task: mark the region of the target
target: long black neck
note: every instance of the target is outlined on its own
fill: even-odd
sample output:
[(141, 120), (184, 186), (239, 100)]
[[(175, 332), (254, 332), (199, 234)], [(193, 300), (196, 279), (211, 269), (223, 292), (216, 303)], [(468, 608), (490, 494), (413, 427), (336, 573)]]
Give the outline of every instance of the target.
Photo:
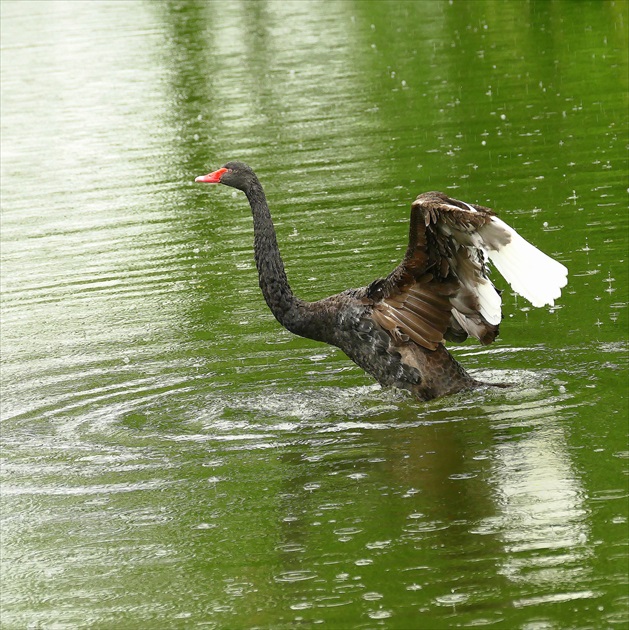
[(275, 230), (264, 192), (259, 181), (255, 178), (245, 192), (251, 207), (254, 225), (254, 247), (255, 259), (259, 277), (259, 284), (266, 302), (276, 319), (284, 326), (291, 331), (305, 336), (309, 336), (307, 329), (309, 317), (309, 304), (295, 297), (289, 285), (277, 242)]

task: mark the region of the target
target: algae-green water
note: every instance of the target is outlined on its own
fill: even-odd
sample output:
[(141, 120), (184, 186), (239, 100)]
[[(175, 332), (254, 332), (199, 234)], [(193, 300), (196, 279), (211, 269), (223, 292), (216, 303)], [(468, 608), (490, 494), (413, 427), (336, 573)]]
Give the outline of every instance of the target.
[[(528, 630), (625, 627), (629, 620), (627, 586), (627, 288), (628, 2), (358, 2), (175, 2), (6, 2), (2, 4), (2, 210), (1, 238), (2, 316), (1, 621), (3, 628), (335, 628), (429, 629), (480, 626)], [(505, 302), (501, 336), (490, 348), (469, 342), (451, 351), (475, 376), (514, 382), (512, 389), (468, 392), (425, 404), (380, 387), (335, 349), (288, 334), (273, 318), (260, 295), (253, 258), (251, 213), (241, 192), (193, 184), (193, 179), (233, 159), (251, 163), (266, 188), (290, 282), (298, 296), (312, 300), (368, 283), (393, 269), (405, 252), (410, 204), (418, 193), (433, 189), (493, 208), (528, 240), (569, 267), (569, 283), (554, 308), (533, 309), (495, 276)]]

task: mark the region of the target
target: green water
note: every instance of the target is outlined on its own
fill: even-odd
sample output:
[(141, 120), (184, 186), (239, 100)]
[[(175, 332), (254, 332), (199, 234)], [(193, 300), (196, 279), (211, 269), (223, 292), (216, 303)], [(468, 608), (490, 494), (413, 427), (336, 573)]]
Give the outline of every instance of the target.
[[(26, 2), (2, 2), (2, 350), (2, 557), (1, 620), (3, 628), (442, 628), (484, 626), (530, 630), (627, 627), (629, 623), (627, 478), (628, 102), (628, 2), (334, 2)], [(193, 185), (193, 179), (233, 158), (250, 162), (266, 187), (290, 281), (298, 295), (312, 300), (387, 274), (404, 254), (410, 201), (421, 191), (437, 190), (492, 207), (527, 238), (570, 268), (569, 284), (555, 308), (535, 309), (506, 289), (501, 337), (491, 348), (469, 342), (453, 352), (475, 375), (515, 382), (511, 390), (474, 392), (423, 404), (379, 387), (335, 349), (292, 336), (276, 323), (260, 296), (252, 254), (252, 222), (244, 196), (229, 188)]]

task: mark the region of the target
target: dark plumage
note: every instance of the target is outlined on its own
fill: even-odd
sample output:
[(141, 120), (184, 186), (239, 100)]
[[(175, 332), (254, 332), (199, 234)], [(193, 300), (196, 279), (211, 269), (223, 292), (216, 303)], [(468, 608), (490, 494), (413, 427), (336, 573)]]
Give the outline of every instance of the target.
[(445, 340), (461, 342), (471, 335), (487, 345), (497, 337), (501, 318), (500, 295), (488, 279), (487, 260), (491, 259), (514, 289), (537, 306), (553, 303), (566, 283), (567, 269), (532, 246), (487, 208), (458, 201), (438, 192), (420, 194), (412, 204), (408, 247), (403, 261), (385, 278), (375, 280), (367, 287), (348, 290), (316, 302), (306, 302), (294, 296), (287, 280), (270, 213), (261, 184), (251, 168), (241, 162), (230, 162), (220, 169), (194, 181), (208, 183), (220, 183), (242, 190), (249, 200), (254, 220), (254, 249), (260, 284), (265, 300), (278, 321), (292, 333), (337, 346), (381, 384), (407, 390), (423, 401), (481, 385), (445, 350)]

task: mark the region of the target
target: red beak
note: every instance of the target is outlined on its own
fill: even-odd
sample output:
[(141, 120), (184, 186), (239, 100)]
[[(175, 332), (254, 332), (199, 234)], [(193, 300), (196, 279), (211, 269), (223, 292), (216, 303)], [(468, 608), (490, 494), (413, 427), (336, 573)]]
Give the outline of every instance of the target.
[(195, 182), (204, 183), (216, 184), (220, 183), (220, 179), (223, 174), (229, 169), (226, 168), (222, 168), (203, 176), (199, 176), (195, 178)]

